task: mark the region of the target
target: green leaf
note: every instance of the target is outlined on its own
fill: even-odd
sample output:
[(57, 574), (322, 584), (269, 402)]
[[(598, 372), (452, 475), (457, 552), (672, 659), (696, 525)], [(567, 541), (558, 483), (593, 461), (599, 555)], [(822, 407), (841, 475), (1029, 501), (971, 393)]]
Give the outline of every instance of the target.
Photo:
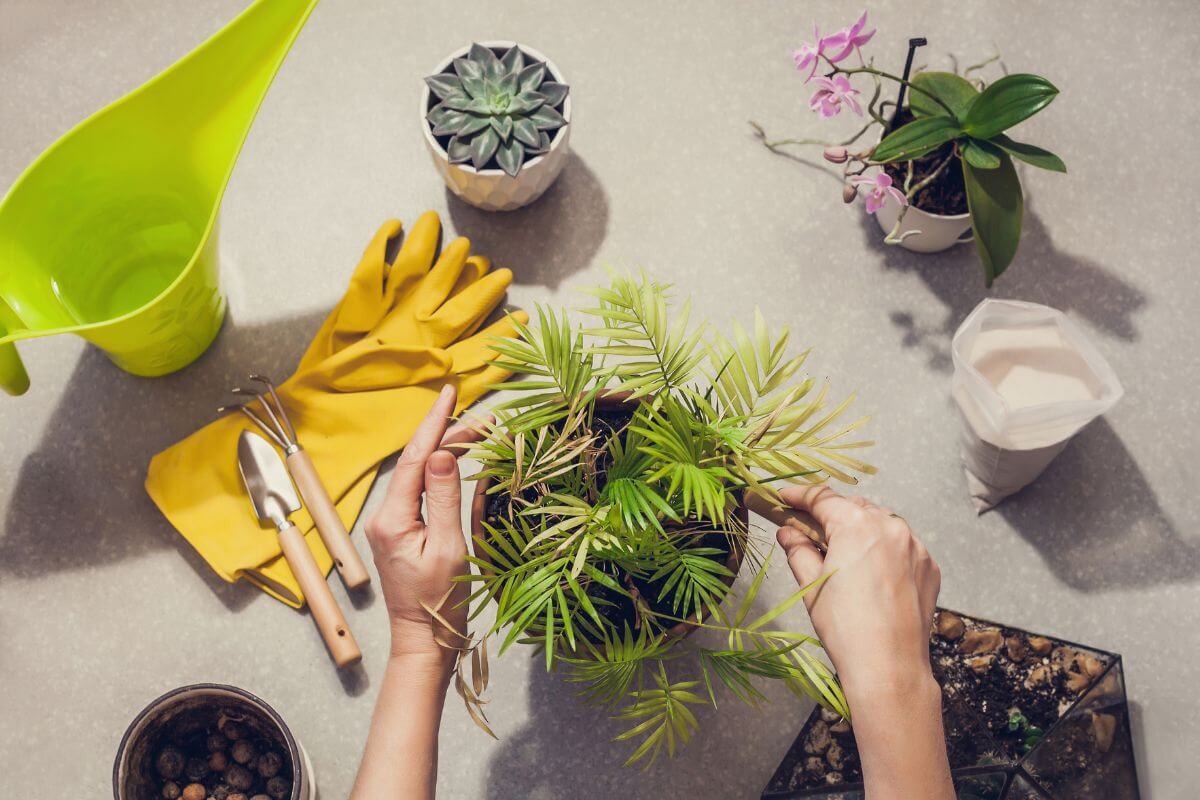
[(453, 64), (455, 71), (460, 78), (465, 78), (482, 79), (483, 75), (483, 70), (481, 65), (464, 57), (454, 59)]
[(960, 150), (963, 156), (973, 167), (986, 170), (994, 169), (1000, 166), (1002, 151), (997, 147), (986, 141), (969, 138), (961, 144)]
[(470, 159), (471, 153), (470, 143), (456, 136), (450, 142), (447, 148), (448, 157), (451, 163), (462, 163)]
[(515, 45), (506, 51), (500, 59), (501, 63), (508, 72), (513, 73), (518, 73), (524, 68), (524, 56), (519, 47)]
[(565, 100), (569, 91), (569, 87), (565, 84), (549, 81), (537, 86), (537, 91), (546, 97), (546, 104), (550, 106), (557, 106)]
[(507, 116), (499, 116), (497, 117), (491, 117), (488, 121), (492, 127), (501, 138), (502, 142), (508, 142), (512, 135), (513, 125), (511, 118)]
[(945, 143), (961, 135), (962, 129), (954, 119), (944, 115), (917, 119), (897, 129), (883, 139), (875, 148), (871, 159), (880, 163), (888, 163), (915, 159), (935, 149)]
[(987, 87), (968, 108), (962, 128), (974, 138), (990, 139), (1035, 114), (1051, 102), (1058, 93), (1058, 89), (1045, 78), (1029, 74), (1016, 74), (1006, 76)]
[(986, 284), (990, 287), (996, 277), (1006, 269), (1015, 255), (1020, 237), (1023, 212), (1023, 200), (1021, 188), (1011, 159), (1006, 153), (1001, 156), (1000, 167), (988, 170), (978, 170), (965, 161), (962, 162), (966, 191), (976, 246), (985, 270)]
[(543, 81), (545, 76), (545, 63), (537, 62), (524, 67), (520, 72), (518, 77), (519, 89), (521, 92), (530, 91), (536, 91)]
[[(953, 72), (919, 72), (911, 81), (912, 85), (930, 93), (949, 106), (957, 120), (962, 121), (966, 111), (979, 92), (969, 81)], [(919, 91), (909, 91), (909, 108), (916, 117), (932, 117), (946, 114), (946, 110), (928, 96)]]
[(531, 120), (523, 118), (514, 119), (514, 126), (513, 131), (514, 137), (528, 148), (537, 149), (540, 143), (536, 126)]
[(489, 48), (474, 42), (469, 49), (468, 58), (480, 64), (487, 79), (497, 79), (503, 72), (503, 67), (493, 51)]
[(1003, 133), (990, 138), (991, 143), (999, 147), (1015, 158), (1040, 168), (1063, 173), (1068, 172), (1064, 162), (1055, 154), (1036, 146), (1015, 141)]
[(443, 73), (426, 77), (425, 82), (436, 97), (440, 100), (445, 100), (449, 98), (465, 94), (461, 80), (454, 75)]
[(559, 128), (567, 124), (566, 119), (557, 111), (548, 105), (542, 105), (529, 117), (535, 124), (539, 130), (551, 130)]
[(524, 159), (524, 146), (515, 138), (500, 147), (496, 155), (497, 161), (503, 170), (509, 175), (515, 177), (519, 172)]
[(473, 166), (477, 169), (483, 169), (496, 152), (500, 145), (500, 136), (489, 126), (473, 139), (471, 143), (471, 155)]

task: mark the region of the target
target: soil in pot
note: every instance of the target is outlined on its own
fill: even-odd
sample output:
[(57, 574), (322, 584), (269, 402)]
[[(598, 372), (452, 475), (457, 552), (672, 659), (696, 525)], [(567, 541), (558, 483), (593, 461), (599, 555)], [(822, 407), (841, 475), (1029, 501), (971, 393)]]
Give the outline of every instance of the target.
[[(669, 597), (658, 599), (667, 577), (652, 581), (649, 575), (631, 574), (614, 561), (592, 561), (599, 569), (612, 576), (633, 595), (639, 597), (653, 612), (682, 619), (695, 614), (696, 609), (689, 605), (677, 609), (672, 607)], [(630, 597), (593, 581), (586, 590), (598, 613), (619, 630), (627, 623), (632, 630), (640, 625), (634, 602)], [(605, 445), (612, 436), (624, 436), (624, 431), (633, 418), (636, 404), (627, 402), (605, 403), (601, 402), (593, 409), (591, 429), (597, 436), (596, 449), (604, 452)], [(706, 557), (721, 563), (729, 562), (731, 549), (728, 537), (719, 530), (701, 534), (694, 546), (708, 548), (716, 551)], [(510, 515), (511, 497), (505, 491), (488, 495), (483, 519), (490, 525), (496, 526), (501, 518)], [(606, 452), (593, 468), (597, 471), (597, 487), (603, 489), (607, 467)], [(538, 524), (548, 527), (556, 522), (558, 518), (548, 517)]]
[(287, 745), (272, 724), (239, 706), (206, 697), (202, 702), (184, 704), (146, 730), (136, 747), (135, 764), (140, 762), (139, 787), (134, 800), (165, 798), (225, 800), (240, 793), (244, 797), (263, 795), (278, 800), (292, 797), (294, 770)]
[[(1125, 725), (1122, 708), (1089, 709), (1074, 713), (1052, 732), (1053, 739), (1041, 746), (1042, 739), (1105, 672), (1114, 657), (1110, 655), (941, 610), (930, 641), (931, 666), (943, 693), (943, 723), (951, 769), (1013, 765), (1041, 745), (1028, 760), (1035, 764), (1039, 783), (1119, 787), (1131, 778), (1131, 755), (1117, 752), (1129, 743), (1120, 733)], [(861, 783), (863, 773), (850, 724), (824, 709), (815, 711), (769, 784), (766, 795)], [(1062, 797), (1089, 796), (1071, 791)], [(1121, 791), (1111, 796), (1134, 797)]]
[[(963, 174), (960, 163), (950, 163), (931, 183), (916, 194), (912, 201), (913, 206), (930, 214), (951, 216), (968, 213)], [(948, 142), (930, 153), (913, 161), (913, 186), (932, 173), (952, 152), (953, 144)], [(898, 162), (884, 165), (885, 172), (892, 178), (894, 185), (902, 190), (907, 174), (907, 162)], [(913, 119), (911, 112), (906, 108), (901, 111), (896, 125), (904, 125)]]

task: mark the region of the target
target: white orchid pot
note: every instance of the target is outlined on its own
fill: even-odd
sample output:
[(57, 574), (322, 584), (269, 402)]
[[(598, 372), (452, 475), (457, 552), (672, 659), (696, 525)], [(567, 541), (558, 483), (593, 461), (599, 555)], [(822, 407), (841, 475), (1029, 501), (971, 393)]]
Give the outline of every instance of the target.
[(113, 800), (158, 800), (161, 796), (154, 762), (162, 748), (214, 727), (222, 715), (239, 720), (248, 727), (255, 737), (272, 741), (286, 760), (293, 787), (287, 800), (316, 800), (317, 792), (311, 760), (278, 713), (262, 699), (240, 688), (219, 684), (194, 684), (170, 691), (151, 702), (133, 719), (120, 741), (113, 767)]
[[(905, 214), (896, 235), (903, 238), (899, 245), (912, 252), (927, 253), (941, 252), (959, 244), (974, 241), (969, 213), (954, 215), (942, 215), (929, 213), (911, 205)], [(874, 214), (878, 224), (885, 235), (891, 234), (903, 207), (890, 200)], [(881, 130), (877, 143), (883, 139), (884, 134)]]
[[(903, 236), (900, 246), (910, 251), (922, 253), (932, 253), (946, 250), (958, 244), (972, 241), (973, 237), (969, 213), (948, 216), (929, 213), (910, 205), (901, 222), (897, 236)], [(885, 235), (891, 233), (902, 210), (898, 203), (889, 200), (874, 216)]]
[[(539, 198), (556, 180), (567, 160), (572, 116), (572, 94), (567, 95), (561, 113), (568, 123), (554, 131), (549, 150), (524, 163), (515, 177), (498, 168), (475, 169), (471, 164), (452, 164), (444, 147), (434, 135), (425, 115), (437, 102), (428, 86), (423, 85), (419, 110), (421, 128), (434, 165), (451, 191), (470, 205), (489, 211), (508, 211), (520, 208)], [(567, 83), (561, 70), (543, 54), (528, 46), (505, 40), (480, 42), (498, 55), (516, 45), (528, 59), (544, 63), (553, 80), (559, 83)], [(464, 46), (444, 59), (430, 74), (453, 73), (453, 60), (467, 55), (470, 46)]]

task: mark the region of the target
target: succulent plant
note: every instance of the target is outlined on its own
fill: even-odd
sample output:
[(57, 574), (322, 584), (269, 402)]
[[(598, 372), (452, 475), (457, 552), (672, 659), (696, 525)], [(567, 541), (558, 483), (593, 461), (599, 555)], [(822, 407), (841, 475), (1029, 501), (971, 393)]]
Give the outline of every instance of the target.
[(425, 81), (439, 102), (427, 111), (426, 118), (435, 136), (451, 136), (446, 148), (450, 163), (471, 162), (476, 169), (482, 169), (493, 159), (510, 176), (516, 176), (527, 158), (546, 152), (550, 148), (551, 132), (568, 123), (558, 109), (566, 99), (570, 87), (554, 81), (544, 62), (526, 62), (526, 55), (515, 45), (499, 56), (488, 47), (475, 43), (466, 56), (454, 59), (453, 70), (426, 77)]

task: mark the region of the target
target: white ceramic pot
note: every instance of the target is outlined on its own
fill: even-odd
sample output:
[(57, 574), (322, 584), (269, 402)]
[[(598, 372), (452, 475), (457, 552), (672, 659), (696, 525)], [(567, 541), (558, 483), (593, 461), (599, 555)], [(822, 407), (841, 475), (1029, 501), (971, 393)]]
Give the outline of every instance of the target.
[(173, 737), (212, 728), (222, 712), (244, 719), (254, 735), (275, 741), (281, 753), (286, 753), (292, 778), (292, 791), (288, 800), (316, 800), (317, 793), (312, 764), (306, 752), (274, 709), (255, 695), (236, 687), (218, 684), (194, 684), (170, 691), (150, 703), (137, 715), (126, 730), (119, 744), (113, 768), (113, 795), (115, 800), (158, 800), (160, 796), (154, 761), (162, 747)]
[[(476, 169), (470, 164), (451, 164), (444, 148), (434, 135), (424, 115), (437, 102), (427, 85), (423, 85), (420, 106), (420, 126), (433, 162), (448, 187), (462, 200), (481, 209), (492, 211), (509, 211), (525, 206), (540, 197), (558, 177), (567, 159), (572, 113), (572, 94), (568, 93), (561, 112), (569, 123), (554, 131), (549, 151), (524, 163), (515, 178), (500, 169)], [(524, 45), (518, 45), (528, 59), (545, 63), (547, 70), (554, 81), (566, 84), (562, 71), (539, 51)], [(453, 72), (452, 60), (466, 55), (469, 50), (467, 45), (444, 59), (430, 74)], [(518, 43), (511, 41), (498, 40), (481, 42), (499, 55)]]
[[(973, 237), (969, 213), (949, 216), (928, 213), (914, 206), (909, 208), (900, 227), (899, 236), (911, 231), (920, 231), (905, 237), (900, 243), (901, 247), (914, 252), (927, 253), (940, 252), (958, 244), (972, 241)], [(885, 235), (891, 232), (902, 208), (891, 198), (874, 216)]]

